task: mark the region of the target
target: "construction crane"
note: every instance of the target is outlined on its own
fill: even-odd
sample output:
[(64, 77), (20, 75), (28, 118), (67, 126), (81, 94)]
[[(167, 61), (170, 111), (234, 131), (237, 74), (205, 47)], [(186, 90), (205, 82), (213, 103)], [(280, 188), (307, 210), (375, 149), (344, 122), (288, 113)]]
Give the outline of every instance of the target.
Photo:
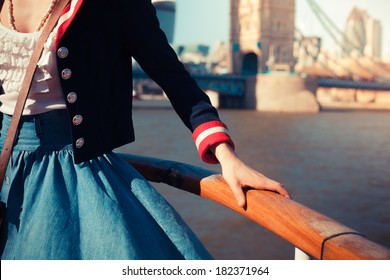
[[(389, 66), (382, 62), (378, 61), (371, 57), (354, 57), (352, 53), (361, 53), (361, 42), (357, 45), (348, 38), (345, 33), (340, 30), (329, 17), (314, 0), (307, 0), (308, 4), (326, 31), (340, 48), (345, 56), (345, 58), (339, 61), (339, 66), (343, 66), (344, 70), (347, 66), (349, 69), (348, 73), (353, 73), (352, 77), (355, 79), (372, 80), (376, 80), (380, 82), (390, 83), (390, 71)], [(362, 39), (365, 35), (365, 30), (361, 29), (358, 37)]]

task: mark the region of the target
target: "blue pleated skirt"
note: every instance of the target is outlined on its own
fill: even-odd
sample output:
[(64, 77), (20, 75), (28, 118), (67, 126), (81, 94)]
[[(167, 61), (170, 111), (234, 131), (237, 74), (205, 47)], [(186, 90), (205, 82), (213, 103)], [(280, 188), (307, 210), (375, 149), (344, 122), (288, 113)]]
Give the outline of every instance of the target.
[[(23, 117), (1, 192), (1, 200), (7, 204), (6, 215), (1, 240), (1, 259), (39, 259), (52, 260), (97, 259), (101, 260), (114, 259), (118, 260), (131, 259), (211, 259), (210, 255), (195, 235), (167, 201), (128, 163), (113, 153), (109, 153), (92, 160), (79, 164), (74, 164), (68, 117), (64, 109), (37, 115)], [(0, 139), (1, 148), (4, 142), (11, 118), (4, 114)]]

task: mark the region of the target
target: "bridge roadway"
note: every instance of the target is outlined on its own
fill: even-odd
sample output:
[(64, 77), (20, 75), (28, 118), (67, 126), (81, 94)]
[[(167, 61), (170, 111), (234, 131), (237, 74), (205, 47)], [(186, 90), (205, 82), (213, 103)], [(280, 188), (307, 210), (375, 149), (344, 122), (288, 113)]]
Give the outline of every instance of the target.
[[(227, 74), (223, 75), (207, 74), (192, 74), (192, 76), (197, 82), (201, 88), (215, 91), (222, 95), (232, 96), (237, 97), (244, 97), (246, 90), (246, 80), (248, 76), (243, 76)], [(318, 86), (321, 87), (332, 88), (330, 87), (341, 88), (346, 88), (370, 90), (385, 90), (390, 91), (390, 83), (385, 83), (365, 81), (359, 81), (336, 79), (318, 78)], [(133, 71), (133, 78), (136, 80), (145, 79), (149, 78), (146, 73), (139, 71)]]

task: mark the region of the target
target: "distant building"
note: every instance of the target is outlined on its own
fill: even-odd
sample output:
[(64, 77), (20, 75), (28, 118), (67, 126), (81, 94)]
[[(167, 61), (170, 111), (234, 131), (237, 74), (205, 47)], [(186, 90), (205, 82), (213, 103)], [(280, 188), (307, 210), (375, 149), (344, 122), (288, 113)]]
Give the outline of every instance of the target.
[(192, 74), (204, 74), (208, 72), (207, 67), (208, 58), (209, 52), (209, 46), (204, 45), (200, 44), (194, 44), (180, 45), (172, 44), (172, 48), (174, 49), (181, 61), (186, 67), (188, 71)]
[(207, 67), (211, 73), (216, 74), (225, 74), (229, 73), (229, 66), (230, 60), (229, 53), (230, 55), (229, 49), (229, 45), (228, 43), (219, 41), (220, 42), (216, 42), (212, 52), (210, 53), (208, 58)]
[(384, 61), (388, 63), (390, 63), (390, 51), (387, 51), (384, 56)]
[(322, 43), (321, 42), (321, 38), (316, 36), (312, 36), (308, 37), (306, 36), (302, 36), (295, 42), (294, 47), (294, 57), (295, 55), (297, 61), (296, 66), (297, 67), (310, 66), (315, 64), (316, 63), (321, 50)]
[(176, 1), (174, 0), (152, 0), (152, 2), (156, 9), (158, 18), (160, 22), (161, 28), (165, 33), (170, 44), (171, 43), (172, 43), (174, 39), (175, 16), (176, 10)]
[(349, 16), (346, 23), (344, 31), (344, 36), (342, 53), (344, 57), (354, 56), (358, 56), (381, 57), (382, 55), (381, 44), (382, 46), (382, 30), (381, 23), (377, 20), (370, 17), (365, 10), (354, 7)]
[(231, 61), (230, 72), (237, 74), (246, 74), (251, 75), (270, 70), (277, 67), (291, 68), (295, 63), (293, 52), (294, 44), (295, 12), (295, 0), (230, 0), (231, 21), (230, 26)]
[(365, 47), (365, 54), (366, 56), (377, 57), (381, 57), (382, 55), (382, 27), (381, 22), (372, 18), (367, 19), (366, 37), (367, 43)]
[(200, 44), (185, 44), (187, 45), (172, 44), (173, 49), (174, 49), (179, 56), (181, 56), (185, 55), (189, 53), (196, 53), (200, 54), (204, 56), (207, 56), (209, 52), (209, 46)]

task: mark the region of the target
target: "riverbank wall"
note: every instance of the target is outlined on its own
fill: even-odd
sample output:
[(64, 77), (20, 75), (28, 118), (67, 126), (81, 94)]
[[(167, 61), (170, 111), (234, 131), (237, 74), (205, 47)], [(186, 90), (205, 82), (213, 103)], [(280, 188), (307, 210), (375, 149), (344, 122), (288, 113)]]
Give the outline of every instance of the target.
[(346, 89), (348, 88), (327, 88), (319, 87), (316, 92), (316, 98), (322, 110), (390, 110), (390, 91), (380, 90)]

